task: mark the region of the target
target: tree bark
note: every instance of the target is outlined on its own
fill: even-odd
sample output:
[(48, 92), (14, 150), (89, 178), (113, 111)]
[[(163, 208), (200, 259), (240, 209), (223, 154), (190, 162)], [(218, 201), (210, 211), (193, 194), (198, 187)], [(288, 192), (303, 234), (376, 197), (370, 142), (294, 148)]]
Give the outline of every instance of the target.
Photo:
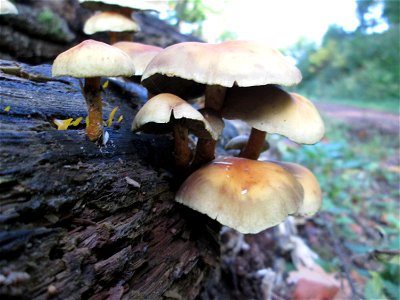
[[(109, 88), (102, 94), (105, 118), (115, 106), (120, 106), (116, 116), (123, 115), (124, 121), (106, 129), (110, 136), (108, 143), (101, 147), (85, 138), (85, 128), (82, 124), (64, 131), (57, 130), (52, 121), (55, 117), (61, 119), (86, 117), (86, 106), (77, 80), (68, 78), (50, 78), (50, 65), (32, 67), (0, 60), (0, 138), (0, 298), (37, 299), (194, 299), (217, 268), (219, 261), (218, 224), (211, 220), (174, 202), (174, 193), (181, 183), (174, 174), (173, 161), (173, 146), (170, 138), (164, 136), (136, 135), (130, 132), (130, 124), (141, 102), (130, 92), (118, 93)], [(9, 105), (9, 112), (4, 110)]]

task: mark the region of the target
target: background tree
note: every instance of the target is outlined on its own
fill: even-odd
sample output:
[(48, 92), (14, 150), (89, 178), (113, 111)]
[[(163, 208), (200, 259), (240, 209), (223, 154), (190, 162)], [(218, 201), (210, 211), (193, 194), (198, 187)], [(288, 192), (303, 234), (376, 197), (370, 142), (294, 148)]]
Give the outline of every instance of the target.
[[(366, 101), (375, 101), (385, 99), (391, 99), (397, 102), (400, 95), (399, 56), (400, 51), (399, 46), (399, 13), (400, 1), (385, 1), (381, 2), (371, 1), (359, 1), (357, 5), (357, 13), (360, 23), (356, 30), (352, 32), (347, 32), (341, 27), (334, 25), (330, 27), (324, 36), (320, 47), (316, 47), (301, 40), (287, 51), (297, 60), (297, 62), (303, 73), (303, 82), (301, 86), (304, 92), (312, 96), (323, 98), (345, 98), (358, 99)], [(377, 17), (376, 13), (372, 14), (372, 10), (380, 10), (381, 14)], [(386, 29), (382, 31), (382, 24), (386, 25)]]

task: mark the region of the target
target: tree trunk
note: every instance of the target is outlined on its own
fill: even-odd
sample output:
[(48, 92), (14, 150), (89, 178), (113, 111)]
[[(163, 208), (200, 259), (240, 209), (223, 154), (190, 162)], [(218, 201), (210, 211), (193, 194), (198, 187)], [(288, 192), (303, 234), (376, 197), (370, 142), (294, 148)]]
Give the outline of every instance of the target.
[(0, 298), (43, 299), (194, 299), (216, 269), (219, 261), (218, 225), (213, 221), (174, 202), (174, 193), (182, 180), (173, 175), (173, 146), (170, 138), (165, 136), (136, 135), (130, 132), (130, 124), (140, 104), (139, 98), (129, 92), (119, 93), (108, 87), (103, 94), (104, 116), (107, 117), (115, 106), (119, 106), (116, 119), (122, 114), (124, 119), (120, 125), (115, 120), (113, 127), (105, 128), (110, 136), (108, 143), (101, 147), (86, 140), (84, 124), (61, 131), (54, 126), (53, 117), (61, 119), (87, 117), (86, 106), (77, 80), (68, 78), (55, 79), (50, 77), (50, 65), (32, 67), (0, 60), (0, 79)]

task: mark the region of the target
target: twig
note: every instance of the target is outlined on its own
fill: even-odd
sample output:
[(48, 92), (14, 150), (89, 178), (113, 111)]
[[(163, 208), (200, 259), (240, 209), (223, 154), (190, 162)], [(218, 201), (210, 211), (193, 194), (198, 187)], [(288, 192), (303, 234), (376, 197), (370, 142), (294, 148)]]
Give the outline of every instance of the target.
[(321, 213), (323, 220), (324, 218), (324, 226), (327, 230), (331, 241), (333, 244), (333, 249), (335, 253), (339, 258), (339, 261), (340, 267), (349, 283), (352, 293), (352, 297), (350, 298), (355, 300), (364, 298), (358, 292), (353, 280), (350, 275), (350, 271), (349, 264), (345, 263), (346, 259), (341, 248), (341, 246), (334, 232), (332, 224), (328, 218), (327, 218), (325, 213), (323, 213), (322, 215)]

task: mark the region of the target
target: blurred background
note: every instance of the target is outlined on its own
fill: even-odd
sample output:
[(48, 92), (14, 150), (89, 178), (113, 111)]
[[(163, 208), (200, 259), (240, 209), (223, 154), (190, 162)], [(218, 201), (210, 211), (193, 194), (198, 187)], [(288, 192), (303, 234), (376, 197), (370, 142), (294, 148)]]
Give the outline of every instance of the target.
[[(324, 196), (321, 212), (309, 219), (302, 219), (256, 235), (246, 236), (227, 230), (223, 232), (224, 249), (221, 285), (209, 291), (211, 297), (223, 291), (232, 297), (249, 296), (258, 297), (252, 282), (253, 278), (266, 278), (262, 292), (266, 299), (286, 299), (312, 289), (316, 299), (399, 299), (400, 257), (400, 120), (400, 2), (396, 0), (371, 1), (334, 0), (263, 0), (237, 0), (223, 1), (201, 0), (150, 1), (160, 12), (135, 13), (135, 18), (143, 30), (135, 35), (135, 41), (166, 47), (171, 44), (184, 41), (218, 42), (233, 39), (248, 39), (264, 41), (292, 58), (303, 74), (303, 81), (292, 90), (309, 97), (320, 110), (326, 125), (326, 136), (319, 144), (310, 146), (300, 146), (278, 136), (272, 136), (269, 140), (271, 148), (263, 157), (300, 163), (312, 170), (319, 180)], [(50, 63), (57, 54), (88, 37), (82, 31), (83, 23), (93, 12), (81, 8), (77, 0), (15, 0), (20, 15), (0, 17), (0, 58), (16, 60), (33, 64)], [(320, 282), (307, 285), (299, 279), (319, 278)], [(308, 263), (315, 267), (311, 273), (302, 269)], [(105, 40), (106, 35), (98, 34), (89, 38)], [(245, 132), (248, 128), (236, 128)]]

